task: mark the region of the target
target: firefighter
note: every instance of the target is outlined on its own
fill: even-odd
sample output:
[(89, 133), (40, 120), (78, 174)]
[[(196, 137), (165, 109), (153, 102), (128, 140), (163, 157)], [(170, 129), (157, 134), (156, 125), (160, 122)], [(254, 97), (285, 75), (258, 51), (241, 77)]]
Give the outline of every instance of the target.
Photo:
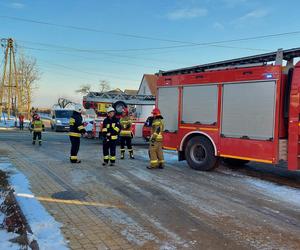
[(153, 118), (151, 130), (150, 144), (149, 149), (150, 162), (150, 166), (146, 167), (149, 169), (158, 168), (164, 168), (164, 159), (162, 147), (163, 135), (164, 126), (163, 117), (162, 117), (159, 109), (158, 108), (154, 108), (152, 112)]
[(42, 131), (44, 131), (44, 125), (40, 118), (41, 117), (37, 114), (36, 113), (33, 117), (33, 120), (31, 124), (31, 130), (33, 130), (33, 139), (32, 144), (35, 145), (37, 137), (40, 147), (42, 144)]
[(78, 159), (77, 155), (80, 147), (80, 139), (81, 135), (85, 133), (85, 129), (84, 128), (81, 114), (83, 109), (81, 105), (77, 104), (76, 106), (75, 104), (74, 110), (69, 122), (70, 126), (69, 132), (69, 136), (71, 144), (70, 161), (72, 163), (78, 163), (82, 162)]
[(120, 137), (121, 159), (124, 159), (125, 157), (125, 146), (126, 144), (129, 153), (130, 159), (134, 159), (132, 145), (132, 141), (133, 135), (131, 127), (132, 125), (132, 120), (131, 120), (129, 115), (128, 108), (124, 108), (122, 114), (122, 116), (120, 120), (121, 129), (120, 133)]
[(116, 147), (117, 143), (118, 135), (121, 129), (119, 120), (115, 116), (115, 111), (113, 107), (109, 107), (107, 110), (107, 117), (104, 119), (101, 132), (102, 132), (103, 138), (103, 163), (102, 165), (104, 166), (109, 165), (108, 164), (110, 160), (110, 166), (114, 166), (116, 158)]

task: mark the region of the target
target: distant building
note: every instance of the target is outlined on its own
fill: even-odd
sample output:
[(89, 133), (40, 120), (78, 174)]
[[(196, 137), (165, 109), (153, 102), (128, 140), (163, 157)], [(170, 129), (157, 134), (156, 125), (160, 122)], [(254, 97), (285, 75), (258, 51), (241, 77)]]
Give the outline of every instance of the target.
[[(157, 90), (157, 82), (158, 76), (149, 74), (144, 74), (142, 80), (140, 84), (139, 89), (137, 92), (137, 95), (151, 95), (156, 96)], [(136, 113), (138, 118), (142, 119), (146, 119), (147, 117), (151, 115), (151, 112), (154, 107), (153, 105), (138, 105), (136, 109)]]

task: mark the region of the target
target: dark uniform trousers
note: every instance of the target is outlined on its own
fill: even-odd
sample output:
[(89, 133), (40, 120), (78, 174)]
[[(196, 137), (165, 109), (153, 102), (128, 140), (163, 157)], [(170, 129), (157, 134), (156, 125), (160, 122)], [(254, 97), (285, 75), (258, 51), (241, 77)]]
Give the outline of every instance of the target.
[(132, 149), (132, 138), (128, 136), (127, 137), (125, 136), (120, 136), (120, 142), (121, 152), (125, 152), (125, 146), (127, 146), (129, 152), (130, 152), (134, 151)]
[(35, 142), (38, 137), (39, 142), (43, 141), (42, 140), (42, 133), (40, 132), (33, 132), (33, 141)]
[(117, 140), (113, 140), (111, 139), (109, 140), (105, 138), (103, 141), (103, 148), (104, 162), (107, 163), (108, 163), (110, 159), (111, 164), (112, 163), (115, 163), (116, 157), (116, 150)]
[(79, 151), (80, 145), (80, 137), (70, 136), (69, 136), (71, 144), (71, 149), (70, 156), (71, 154), (70, 160), (73, 161), (77, 161), (77, 155)]

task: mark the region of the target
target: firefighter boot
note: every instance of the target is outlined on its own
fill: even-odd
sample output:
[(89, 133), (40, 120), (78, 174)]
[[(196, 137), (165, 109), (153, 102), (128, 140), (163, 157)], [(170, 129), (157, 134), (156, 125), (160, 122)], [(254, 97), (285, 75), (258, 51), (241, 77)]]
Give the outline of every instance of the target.
[(43, 145), (42, 144), (42, 141), (39, 141), (39, 146)]
[(35, 140), (34, 141), (33, 139), (32, 144), (35, 145)]
[(121, 155), (120, 159), (122, 159), (122, 161), (125, 157), (125, 150), (121, 150)]
[(131, 150), (129, 151), (130, 159), (135, 159), (133, 154), (133, 150)]

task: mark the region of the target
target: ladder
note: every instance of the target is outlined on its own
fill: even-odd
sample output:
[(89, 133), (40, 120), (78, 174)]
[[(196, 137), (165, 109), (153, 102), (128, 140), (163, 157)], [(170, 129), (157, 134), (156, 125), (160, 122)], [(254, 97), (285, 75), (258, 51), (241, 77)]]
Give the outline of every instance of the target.
[(155, 96), (151, 95), (130, 95), (123, 93), (116, 93), (102, 92), (104, 93), (98, 92), (91, 92), (89, 93), (83, 97), (83, 101), (88, 102), (97, 102), (110, 103), (114, 103), (118, 101), (122, 101), (124, 102), (128, 105), (155, 105)]
[(184, 68), (167, 71), (159, 71), (156, 75), (163, 76), (168, 76), (180, 74), (187, 74), (203, 72), (207, 71), (224, 69), (229, 68), (248, 67), (252, 66), (256, 66), (267, 65), (268, 62), (275, 62), (275, 65), (282, 65), (283, 60), (287, 61), (290, 66), (293, 62), (293, 58), (300, 57), (300, 48), (294, 48), (286, 50), (280, 49), (274, 52), (267, 53), (251, 56), (228, 60), (217, 62), (200, 65)]

